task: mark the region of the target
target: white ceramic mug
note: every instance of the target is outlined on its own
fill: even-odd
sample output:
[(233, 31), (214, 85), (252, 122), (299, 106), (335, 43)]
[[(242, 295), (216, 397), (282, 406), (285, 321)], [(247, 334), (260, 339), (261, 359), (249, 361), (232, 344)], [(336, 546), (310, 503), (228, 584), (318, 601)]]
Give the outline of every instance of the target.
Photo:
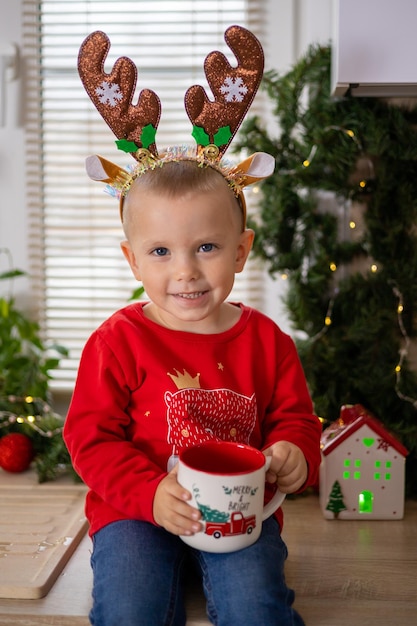
[(193, 495), (189, 503), (202, 512), (203, 531), (190, 536), (180, 536), (183, 541), (194, 548), (210, 552), (232, 552), (249, 546), (259, 538), (263, 521), (273, 514), (284, 500), (285, 494), (278, 491), (264, 507), (265, 475), (271, 461), (271, 457), (267, 457), (260, 451), (248, 445), (223, 441), (210, 441), (185, 449), (180, 454), (177, 481)]

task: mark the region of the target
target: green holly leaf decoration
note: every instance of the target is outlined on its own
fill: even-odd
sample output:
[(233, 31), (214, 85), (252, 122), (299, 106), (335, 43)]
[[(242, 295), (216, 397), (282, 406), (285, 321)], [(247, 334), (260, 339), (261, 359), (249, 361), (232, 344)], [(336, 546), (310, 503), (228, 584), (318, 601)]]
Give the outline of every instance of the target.
[(127, 153), (133, 153), (137, 151), (138, 150), (138, 146), (133, 142), (126, 139), (120, 139), (115, 142), (118, 149), (123, 151)]
[(225, 145), (229, 142), (232, 137), (232, 133), (231, 132), (229, 124), (228, 126), (221, 127), (214, 136), (214, 144), (218, 147)]
[(148, 149), (150, 145), (154, 143), (156, 134), (156, 128), (151, 124), (147, 124), (149, 125), (144, 126), (141, 133), (140, 138), (141, 143), (143, 148), (144, 148)]
[(198, 145), (206, 146), (210, 144), (210, 140), (209, 136), (202, 127), (194, 126), (193, 127), (192, 135)]

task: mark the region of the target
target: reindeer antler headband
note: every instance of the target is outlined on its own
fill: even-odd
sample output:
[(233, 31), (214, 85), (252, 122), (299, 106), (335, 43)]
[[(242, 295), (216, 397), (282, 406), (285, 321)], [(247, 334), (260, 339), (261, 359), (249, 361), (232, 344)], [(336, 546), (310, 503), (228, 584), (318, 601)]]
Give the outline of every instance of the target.
[(155, 141), (155, 137), (161, 114), (160, 100), (152, 90), (145, 89), (140, 92), (136, 105), (132, 103), (137, 77), (136, 65), (127, 56), (117, 59), (110, 74), (104, 73), (104, 63), (110, 48), (110, 41), (105, 33), (97, 31), (89, 35), (81, 45), (78, 62), (79, 73), (84, 86), (94, 105), (116, 136), (118, 148), (132, 155), (137, 162), (136, 167), (130, 172), (98, 156), (92, 156), (87, 159), (87, 171), (90, 178), (109, 184), (120, 199), (120, 210), (122, 215), (123, 201), (133, 181), (147, 171), (168, 162), (182, 159), (193, 160), (216, 169), (224, 176), (232, 190), (239, 199), (245, 213), (245, 203), (242, 188), (272, 174), (275, 162), (273, 157), (264, 153), (256, 153), (235, 167), (223, 163), (222, 158), (245, 116), (254, 98), (262, 78), (264, 62), (263, 50), (257, 38), (249, 31), (239, 26), (230, 26), (225, 33), (225, 40), (234, 53), (238, 61), (237, 67), (233, 68), (221, 52), (210, 52), (204, 63), (206, 77), (214, 96), (214, 101), (210, 101), (203, 87), (197, 85), (190, 87), (185, 95), (185, 108), (193, 126), (192, 134), (197, 145), (194, 151), (181, 147), (171, 148), (159, 156)]

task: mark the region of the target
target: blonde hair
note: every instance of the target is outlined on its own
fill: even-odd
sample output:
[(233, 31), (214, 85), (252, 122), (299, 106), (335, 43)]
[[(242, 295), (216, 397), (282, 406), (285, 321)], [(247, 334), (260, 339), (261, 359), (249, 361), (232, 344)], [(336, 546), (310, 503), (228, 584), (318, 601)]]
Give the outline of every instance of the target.
[(133, 190), (140, 189), (145, 191), (156, 192), (161, 195), (172, 198), (178, 197), (188, 192), (204, 193), (218, 190), (223, 186), (228, 189), (242, 217), (242, 231), (244, 227), (244, 214), (241, 204), (230, 188), (225, 178), (216, 169), (193, 160), (184, 160), (172, 161), (148, 170), (143, 174), (135, 179), (127, 195), (124, 203), (122, 220), (124, 229), (126, 234), (130, 222), (129, 197)]

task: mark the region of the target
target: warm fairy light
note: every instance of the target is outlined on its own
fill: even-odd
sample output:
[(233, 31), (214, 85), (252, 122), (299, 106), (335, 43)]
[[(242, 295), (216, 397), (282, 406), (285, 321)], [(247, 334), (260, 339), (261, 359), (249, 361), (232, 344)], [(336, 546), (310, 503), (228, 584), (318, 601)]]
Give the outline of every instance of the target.
[(7, 400), (8, 403), (19, 405), (24, 402), (27, 404), (34, 404), (42, 410), (42, 414), (18, 415), (12, 411), (8, 410), (0, 410), (0, 430), (7, 429), (10, 425), (15, 424), (24, 425), (29, 427), (43, 437), (49, 438), (62, 433), (63, 427), (59, 426), (53, 430), (44, 431), (41, 425), (46, 414), (55, 415), (52, 411), (48, 403), (41, 398), (28, 395), (21, 396), (9, 395), (5, 397), (0, 397), (0, 405), (2, 400)]
[(329, 267), (332, 272), (336, 271), (337, 267), (337, 265), (333, 262), (331, 262), (329, 266)]
[(378, 266), (376, 264), (372, 264), (370, 269), (372, 273), (376, 273), (378, 270)]
[(349, 226), (352, 230), (356, 228), (356, 224), (352, 219), (349, 223)]
[[(349, 137), (353, 139), (358, 148), (361, 152), (364, 151), (358, 139), (355, 135), (354, 131), (350, 129), (346, 129), (340, 126), (336, 125), (329, 125), (324, 130), (325, 132), (332, 131), (336, 131), (345, 133)], [(318, 149), (318, 144), (314, 144), (311, 149), (309, 154), (302, 162), (302, 166), (307, 169), (311, 164), (315, 156)], [(292, 169), (290, 170), (282, 170), (283, 173), (287, 174), (295, 174), (297, 169)], [(362, 187), (366, 187), (366, 181), (361, 181), (360, 186)], [(370, 165), (370, 170), (372, 167), (372, 163), (373, 162), (369, 161)]]
[(402, 400), (411, 403), (417, 410), (417, 398), (409, 396), (403, 393), (400, 388), (401, 384), (401, 379), (402, 365), (408, 354), (410, 344), (410, 340), (405, 327), (402, 315), (404, 309), (403, 300), (403, 296), (397, 285), (394, 282), (392, 287), (394, 295), (398, 298), (397, 315), (398, 326), (403, 337), (404, 343), (400, 351), (400, 358), (398, 363), (395, 368), (396, 380), (395, 390), (398, 397)]
[(366, 186), (366, 182), (365, 180), (361, 180), (359, 183), (359, 185), (361, 188), (365, 188)]
[(281, 279), (283, 280), (287, 280), (288, 278), (288, 274), (286, 273), (282, 273), (281, 275)]
[(257, 194), (258, 194), (260, 190), (259, 186), (254, 186), (252, 189), (252, 193)]
[(316, 333), (317, 334), (312, 337), (312, 342), (316, 341), (323, 335), (327, 332), (332, 322), (331, 316), (333, 311), (334, 299), (332, 298), (329, 302), (328, 308), (324, 319), (324, 323), (323, 326), (320, 331)]

